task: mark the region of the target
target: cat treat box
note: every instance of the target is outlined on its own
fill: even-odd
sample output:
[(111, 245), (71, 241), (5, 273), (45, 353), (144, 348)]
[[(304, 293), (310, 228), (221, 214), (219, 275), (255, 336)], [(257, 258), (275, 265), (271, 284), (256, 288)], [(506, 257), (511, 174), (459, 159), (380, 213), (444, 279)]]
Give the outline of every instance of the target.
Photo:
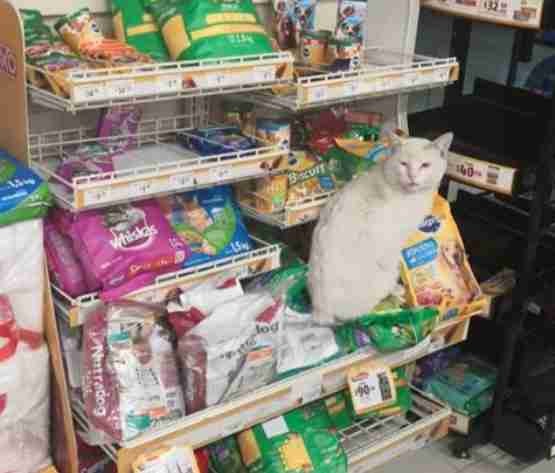
[(407, 301), (412, 306), (438, 306), (442, 320), (465, 316), (486, 311), (487, 302), (469, 264), (460, 234), (451, 212), (449, 203), (437, 194), (434, 200), (431, 214), (425, 218), (402, 251), (401, 274), (407, 290)]

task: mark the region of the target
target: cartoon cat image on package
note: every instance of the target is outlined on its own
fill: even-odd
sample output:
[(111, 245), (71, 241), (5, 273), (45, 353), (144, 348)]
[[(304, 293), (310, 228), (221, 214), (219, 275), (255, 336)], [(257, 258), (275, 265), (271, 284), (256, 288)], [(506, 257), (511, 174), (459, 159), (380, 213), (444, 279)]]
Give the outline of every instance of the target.
[(344, 0), (339, 3), (337, 25), (335, 33), (338, 39), (350, 39), (358, 41), (363, 41), (365, 36), (365, 31), (368, 9), (366, 0)]

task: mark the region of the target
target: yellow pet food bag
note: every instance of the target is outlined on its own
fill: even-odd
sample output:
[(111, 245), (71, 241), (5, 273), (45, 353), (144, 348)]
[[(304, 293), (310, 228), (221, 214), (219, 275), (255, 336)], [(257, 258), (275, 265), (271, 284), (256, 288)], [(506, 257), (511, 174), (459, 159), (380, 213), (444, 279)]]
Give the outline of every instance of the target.
[(469, 264), (465, 251), (463, 242), (447, 201), (437, 194), (434, 201), (432, 212), (422, 223), (402, 251), (402, 276), (407, 289), (407, 302), (412, 306), (436, 306), (440, 311), (443, 319), (467, 315), (485, 308), (485, 299)]

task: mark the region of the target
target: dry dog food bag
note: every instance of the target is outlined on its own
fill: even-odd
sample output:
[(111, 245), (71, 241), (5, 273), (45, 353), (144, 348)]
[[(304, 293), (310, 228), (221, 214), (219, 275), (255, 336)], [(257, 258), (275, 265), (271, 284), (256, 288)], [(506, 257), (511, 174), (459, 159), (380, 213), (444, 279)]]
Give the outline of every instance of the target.
[(176, 356), (173, 348), (172, 333), (161, 321), (162, 312), (159, 307), (128, 301), (119, 301), (100, 308), (88, 317), (84, 326), (82, 387), (86, 414), (92, 425), (117, 441), (128, 440), (151, 428), (164, 425), (185, 415), (185, 406), (179, 376)]
[(161, 30), (171, 56), (173, 60), (189, 60), (272, 53), (272, 47), (269, 38), (257, 15), (255, 7), (251, 0), (189, 0), (185, 1), (175, 0), (162, 0), (153, 3), (152, 8)]
[(407, 299), (411, 306), (435, 306), (439, 308), (443, 318), (450, 318), (483, 309), (485, 302), (480, 288), (469, 264), (461, 237), (447, 201), (436, 195), (431, 213), (422, 223), (409, 240), (402, 252), (402, 276), (407, 288)]

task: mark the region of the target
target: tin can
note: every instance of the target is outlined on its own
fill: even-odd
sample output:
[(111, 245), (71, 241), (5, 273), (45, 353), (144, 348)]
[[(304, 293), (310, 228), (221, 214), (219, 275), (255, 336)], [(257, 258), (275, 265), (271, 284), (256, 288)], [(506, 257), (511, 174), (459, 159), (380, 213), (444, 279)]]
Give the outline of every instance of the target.
[(342, 39), (333, 38), (329, 43), (328, 50), (329, 61), (331, 64), (333, 70), (344, 70), (355, 69), (361, 66), (361, 56), (362, 42), (354, 38)]
[(310, 65), (320, 65), (325, 63), (326, 59), (328, 43), (331, 33), (330, 31), (322, 30), (316, 31), (302, 31), (301, 34), (299, 44), (299, 59), (303, 64)]

